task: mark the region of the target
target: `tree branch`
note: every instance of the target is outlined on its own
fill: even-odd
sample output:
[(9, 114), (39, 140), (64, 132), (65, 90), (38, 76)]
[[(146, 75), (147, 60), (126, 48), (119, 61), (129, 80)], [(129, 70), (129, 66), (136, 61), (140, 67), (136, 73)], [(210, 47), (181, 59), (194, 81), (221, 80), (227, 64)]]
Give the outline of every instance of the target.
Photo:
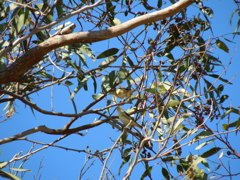
[(68, 45), (76, 43), (90, 43), (104, 40), (112, 38), (118, 36), (127, 32), (141, 25), (157, 21), (171, 16), (181, 11), (193, 3), (194, 3), (194, 0), (182, 0), (164, 9), (151, 13), (137, 17), (119, 25), (111, 27), (105, 30), (94, 31), (82, 32), (73, 33), (65, 35), (58, 35), (50, 38), (33, 48), (28, 51), (20, 57), (17, 60), (4, 70), (0, 72), (0, 83), (5, 84), (4, 83), (20, 81), (22, 75), (32, 68), (32, 66), (41, 61), (44, 55), (53, 50), (62, 46)]
[(0, 140), (0, 145), (3, 144), (13, 141), (26, 136), (32, 134), (39, 132), (42, 132), (47, 134), (58, 135), (72, 134), (83, 130), (92, 128), (97, 126), (110, 120), (111, 119), (105, 119), (103, 120), (99, 120), (94, 122), (90, 124), (88, 124), (78, 127), (70, 129), (51, 129), (47, 127), (44, 125), (38, 126), (34, 128), (30, 129), (27, 130), (15, 135)]

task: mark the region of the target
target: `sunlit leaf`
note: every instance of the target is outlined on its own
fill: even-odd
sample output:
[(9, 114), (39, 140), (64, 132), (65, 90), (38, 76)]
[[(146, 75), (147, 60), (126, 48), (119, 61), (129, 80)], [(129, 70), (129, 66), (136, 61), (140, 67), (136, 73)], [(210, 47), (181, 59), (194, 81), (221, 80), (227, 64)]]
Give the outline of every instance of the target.
[(93, 59), (95, 58), (95, 57), (90, 47), (85, 44), (82, 44), (81, 48), (80, 46), (80, 51), (85, 54), (89, 57)]
[(167, 108), (177, 106), (180, 104), (180, 101), (176, 100), (169, 100), (169, 101), (166, 106)]
[(228, 124), (223, 124), (222, 126), (223, 130), (227, 131), (228, 130), (230, 129), (228, 128), (239, 128), (240, 126), (240, 117), (238, 120)]
[(93, 99), (97, 100), (104, 96), (105, 95), (101, 93), (97, 95), (92, 95)]
[(214, 139), (213, 139), (206, 141), (196, 147), (195, 150), (198, 150), (207, 145), (214, 141)]
[(116, 61), (117, 60), (116, 56), (110, 56), (110, 57), (103, 61), (100, 65), (101, 66), (105, 66), (103, 67), (107, 66), (106, 67), (110, 65)]
[(10, 168), (11, 170), (16, 171), (30, 172), (32, 171), (28, 169), (14, 168)]
[(122, 24), (121, 23), (121, 21), (119, 19), (115, 18), (113, 20), (113, 24), (116, 25)]
[(240, 110), (232, 107), (230, 108), (226, 108), (226, 110), (222, 116), (221, 117), (222, 120), (224, 118), (231, 113), (236, 113), (234, 114), (240, 115)]
[(223, 151), (219, 154), (218, 159), (221, 159), (223, 157), (224, 153)]
[(22, 28), (25, 22), (24, 19), (25, 21), (25, 16), (24, 12), (21, 12), (17, 20), (17, 31), (19, 32)]
[(120, 69), (122, 70), (118, 71), (118, 75), (121, 80), (125, 80), (129, 78), (129, 71), (126, 69)]
[(7, 165), (8, 165), (8, 162), (4, 161), (5, 162), (1, 162), (0, 165), (0, 169), (1, 169)]
[(196, 140), (208, 137), (209, 136), (213, 134), (209, 131), (203, 131), (201, 132), (193, 138), (195, 139), (193, 140)]
[(8, 172), (0, 170), (0, 176), (6, 178), (13, 180), (22, 180), (20, 178)]

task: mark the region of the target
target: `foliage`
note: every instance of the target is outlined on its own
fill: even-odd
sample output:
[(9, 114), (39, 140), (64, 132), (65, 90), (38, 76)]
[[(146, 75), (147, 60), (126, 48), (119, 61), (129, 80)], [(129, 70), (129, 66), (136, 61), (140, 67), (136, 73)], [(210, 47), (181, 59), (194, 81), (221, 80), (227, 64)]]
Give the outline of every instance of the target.
[[(19, 179), (13, 171), (29, 171), (21, 167), (10, 172), (5, 171), (7, 167), (17, 161), (31, 160), (32, 155), (51, 146), (87, 154), (88, 163), (94, 159), (104, 163), (100, 167), (93, 163), (85, 172), (84, 165), (79, 178), (92, 168), (102, 168), (100, 179), (120, 176), (124, 173), (127, 180), (139, 163), (144, 170), (138, 173), (138, 177), (144, 178), (155, 179), (153, 170), (160, 165), (162, 170), (157, 173), (166, 179), (207, 179), (215, 177), (220, 177), (219, 172), (223, 169), (222, 159), (234, 158), (239, 159), (239, 155), (232, 145), (230, 134), (234, 132), (237, 138), (239, 125), (239, 107), (227, 106), (225, 102), (229, 96), (224, 92), (225, 86), (232, 84), (229, 80), (222, 77), (222, 72), (226, 70), (223, 64), (223, 60), (217, 56), (216, 52), (230, 53), (230, 49), (227, 44), (231, 41), (224, 37), (209, 37), (208, 33), (214, 32), (210, 22), (214, 15), (213, 10), (209, 7), (204, 6), (204, 2), (199, 1), (194, 5), (195, 12), (194, 16), (189, 15), (186, 9), (170, 17), (152, 23), (146, 24), (106, 42), (96, 43), (69, 44), (55, 49), (44, 56), (40, 62), (23, 74), (20, 81), (1, 84), (1, 96), (0, 103), (4, 104), (4, 122), (14, 118), (19, 106), (28, 106), (34, 114), (50, 115), (52, 119), (58, 121), (58, 117), (64, 117), (66, 123), (63, 128), (55, 127), (51, 129), (48, 125), (35, 127), (22, 133), (18, 132), (9, 139), (2, 139), (1, 143), (5, 143), (20, 140), (41, 146), (24, 155), (20, 155), (0, 164), (1, 168), (0, 176), (12, 179)], [(0, 20), (1, 38), (0, 43), (3, 48), (1, 51), (0, 70), (4, 70), (32, 48), (52, 37), (53, 34), (74, 22), (77, 26), (75, 31), (96, 31), (119, 25), (123, 22), (173, 4), (175, 0), (165, 3), (161, 0), (150, 3), (144, 0), (138, 1), (125, 0), (101, 1), (96, 7), (90, 8), (74, 16), (69, 15), (80, 9), (97, 3), (98, 1), (54, 1), (34, 1), (29, 3), (25, 0), (13, 2), (8, 0), (0, 2), (1, 15)], [(88, 138), (92, 131), (103, 126), (110, 127), (109, 134), (118, 134), (112, 138), (111, 146), (106, 145), (103, 149), (92, 150), (56, 145), (62, 141), (78, 134), (80, 139)], [(143, 128), (129, 128), (117, 121), (118, 115), (115, 110), (117, 106), (123, 107)], [(112, 89), (123, 87), (137, 90), (129, 98), (119, 99), (108, 94)], [(43, 104), (43, 98), (47, 99), (46, 91), (54, 87), (56, 94), (57, 104), (65, 105), (69, 108)], [(62, 135), (51, 142), (44, 143), (37, 139), (31, 140), (31, 136), (38, 132), (43, 132), (49, 136)], [(108, 162), (113, 152), (117, 152), (121, 162), (116, 171)], [(239, 22), (234, 35), (238, 35)], [(217, 157), (220, 162), (211, 163)], [(95, 146), (89, 142), (90, 148)], [(49, 96), (51, 103), (55, 102)], [(227, 175), (232, 176), (231, 172)]]

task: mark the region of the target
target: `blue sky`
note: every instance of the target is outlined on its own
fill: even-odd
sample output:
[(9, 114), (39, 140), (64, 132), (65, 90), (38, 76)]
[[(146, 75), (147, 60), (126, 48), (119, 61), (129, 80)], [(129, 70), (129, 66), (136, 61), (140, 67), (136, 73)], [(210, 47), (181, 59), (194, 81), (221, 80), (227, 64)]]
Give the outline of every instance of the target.
[[(23, 167), (32, 171), (27, 173), (26, 174), (24, 179), (33, 179), (33, 175), (37, 175), (39, 166), (42, 161), (42, 167), (40, 170), (41, 179), (61, 180), (66, 179), (77, 179), (80, 169), (84, 163), (86, 154), (82, 153), (68, 151), (56, 148), (49, 148), (32, 156)], [(21, 132), (39, 125), (46, 124), (50, 128), (62, 128), (70, 119), (59, 117), (44, 116), (37, 112), (33, 115), (31, 111), (18, 101), (17, 103), (17, 113), (10, 119), (0, 125), (0, 138), (11, 136), (17, 132)], [(117, 138), (120, 132), (116, 130), (112, 130), (111, 126), (107, 125), (102, 125), (102, 126), (89, 130), (86, 137), (81, 137), (77, 135), (73, 135), (62, 141), (58, 145), (74, 148), (85, 149), (90, 145), (89, 149), (102, 149), (111, 147), (113, 143), (113, 140)], [(220, 50), (215, 51), (226, 66), (231, 59), (231, 63), (223, 78), (232, 79), (233, 85), (229, 86), (226, 86), (226, 93), (231, 95), (227, 102), (235, 106), (239, 106), (240, 78), (239, 74), (240, 60), (239, 62), (240, 52), (239, 48), (240, 44), (240, 38), (236, 36), (234, 40), (235, 44), (227, 43), (230, 49), (230, 53), (228, 54)], [(229, 19), (230, 15), (236, 7), (231, 1), (221, 0), (206, 0), (206, 6), (213, 7), (214, 13), (214, 17), (212, 23), (214, 34), (216, 36), (232, 32), (235, 28), (235, 26), (229, 26)], [(40, 107), (51, 108), (51, 93), (55, 94), (54, 95), (53, 99), (55, 103), (54, 107), (56, 111), (63, 112), (72, 112), (72, 107), (67, 90), (54, 87), (51, 91), (51, 89), (44, 90), (41, 94), (36, 94), (34, 101), (40, 104)], [(1, 152), (0, 157), (2, 161), (6, 161), (12, 158), (17, 153), (21, 151), (25, 154), (30, 148), (32, 144), (22, 141), (17, 141), (17, 142), (6, 144), (1, 146)], [(84, 103), (92, 100), (91, 96), (86, 92), (81, 90), (81, 94), (76, 96), (75, 100), (77, 101), (78, 107), (80, 109), (84, 108)], [(97, 51), (102, 52), (110, 47), (119, 46), (112, 40), (97, 43), (92, 47), (96, 46)], [(57, 136), (49, 136), (41, 133), (36, 134), (31, 136), (31, 139), (46, 142), (56, 139)], [(114, 152), (109, 161), (109, 166), (112, 162), (112, 168), (116, 170), (121, 163), (118, 158), (119, 154)], [(98, 179), (101, 169), (99, 168), (94, 168), (82, 179)], [(90, 116), (78, 122), (76, 125), (86, 124), (88, 122), (92, 122), (94, 118), (98, 118), (99, 117)], [(156, 176), (152, 179), (156, 179), (161, 168), (160, 166), (156, 166), (153, 171)], [(133, 173), (132, 177), (136, 177), (138, 172), (142, 170), (139, 164)], [(96, 161), (95, 167), (100, 167), (101, 162)], [(233, 169), (238, 164), (234, 161), (233, 161)], [(122, 171), (126, 171), (127, 166), (125, 165)], [(190, 13), (194, 14), (195, 12), (189, 9)], [(232, 40), (231, 34), (228, 39)], [(35, 149), (40, 146), (36, 145)], [(236, 139), (236, 144), (239, 144)], [(123, 172), (121, 177), (125, 174)], [(3, 106), (0, 107), (2, 110)]]

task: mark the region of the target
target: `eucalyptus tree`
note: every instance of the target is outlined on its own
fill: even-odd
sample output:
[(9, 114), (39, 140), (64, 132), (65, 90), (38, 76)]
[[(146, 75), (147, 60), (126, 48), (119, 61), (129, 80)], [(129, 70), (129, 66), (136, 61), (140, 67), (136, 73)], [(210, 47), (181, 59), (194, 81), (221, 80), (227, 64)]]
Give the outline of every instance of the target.
[[(165, 1), (127, 0), (111, 0), (51, 1), (15, 1), (5, 0), (0, 3), (1, 12), (0, 21), (1, 36), (0, 65), (1, 102), (3, 111), (1, 127), (3, 133), (0, 141), (3, 153), (7, 144), (23, 144), (31, 149), (27, 152), (20, 152), (15, 149), (10, 150), (14, 155), (0, 164), (2, 177), (16, 179), (20, 176), (27, 176), (31, 166), (25, 162), (37, 162), (33, 158), (43, 151), (67, 150), (58, 158), (63, 160), (64, 153), (79, 152), (81, 156), (86, 157), (85, 161), (80, 160), (79, 179), (91, 177), (102, 179), (128, 179), (134, 177), (154, 179), (161, 177), (167, 179), (207, 179), (212, 177), (237, 176), (240, 172), (234, 172), (224, 163), (231, 159), (239, 159), (240, 155), (234, 145), (233, 137), (238, 137), (239, 117), (239, 108), (230, 106), (225, 103), (229, 95), (224, 91), (224, 87), (233, 83), (222, 76), (227, 70), (218, 52), (228, 53), (232, 51), (227, 44), (238, 35), (239, 17), (238, 1), (231, 1), (237, 8), (228, 19), (238, 18), (236, 31), (231, 34), (216, 37), (211, 23), (215, 11), (205, 5), (206, 1), (196, 0)], [(115, 109), (120, 109), (129, 113), (126, 121), (135, 121), (135, 128), (129, 123), (124, 124), (119, 118), (124, 121)], [(131, 94), (120, 96), (113, 92), (120, 92), (121, 88), (130, 89)], [(15, 131), (7, 122), (11, 122), (25, 130)], [(37, 119), (49, 119), (39, 126), (33, 121)], [(20, 114), (24, 114), (27, 119), (16, 119)], [(72, 164), (65, 169), (71, 169), (77, 164)], [(101, 141), (101, 146), (95, 141)]]

